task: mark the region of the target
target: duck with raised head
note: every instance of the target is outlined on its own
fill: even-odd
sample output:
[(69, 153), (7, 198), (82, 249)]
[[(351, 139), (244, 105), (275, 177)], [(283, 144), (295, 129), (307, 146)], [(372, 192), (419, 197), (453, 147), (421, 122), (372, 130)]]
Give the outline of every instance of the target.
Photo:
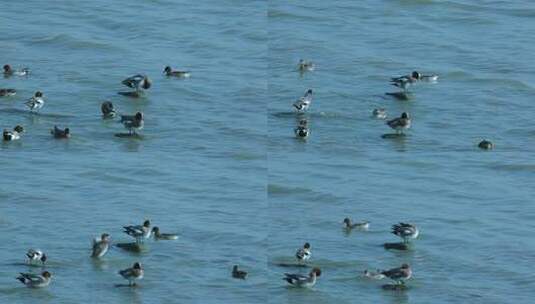
[(419, 229), (414, 225), (413, 224), (400, 222), (399, 224), (393, 224), (391, 233), (398, 236), (398, 237), (402, 238), (404, 243), (408, 243), (411, 239), (415, 239), (418, 238), (419, 234)]
[(310, 272), (308, 276), (304, 276), (300, 274), (296, 274), (284, 273), (285, 277), (283, 279), (291, 285), (297, 287), (303, 287), (308, 288), (312, 287), (316, 284), (317, 280), (318, 277), (321, 276), (321, 272), (320, 268), (314, 267)]
[(29, 99), (29, 100), (25, 102), (25, 104), (30, 110), (31, 111), (37, 110), (37, 111), (43, 107), (45, 103), (44, 99), (43, 94), (41, 91), (37, 91), (34, 95), (34, 96)]
[(299, 112), (303, 112), (307, 110), (309, 108), (312, 101), (313, 95), (313, 91), (312, 89), (308, 89), (303, 96), (298, 99), (293, 105), (294, 108)]
[(42, 264), (44, 266), (47, 260), (47, 256), (41, 250), (35, 249), (29, 249), (26, 254), (26, 255), (28, 258), (28, 264), (30, 264), (31, 265), (33, 261), (40, 261)]
[(50, 272), (46, 271), (45, 271), (40, 274), (26, 273), (20, 273), (20, 275), (16, 279), (20, 281), (22, 283), (27, 287), (32, 288), (40, 288), (48, 286), (50, 284), (52, 276)]
[(114, 118), (116, 115), (117, 114), (115, 109), (113, 103), (109, 101), (104, 101), (101, 105), (101, 111), (104, 119), (105, 118)]
[(3, 137), (4, 141), (12, 141), (20, 139), (21, 133), (23, 133), (24, 130), (22, 126), (18, 125), (12, 130), (14, 131), (4, 130), (3, 133)]
[(149, 239), (151, 235), (151, 224), (150, 220), (145, 220), (143, 224), (144, 225), (138, 225), (124, 226), (123, 228), (123, 232), (135, 238), (137, 243), (142, 243), (145, 239)]
[(343, 222), (344, 224), (344, 228), (348, 230), (356, 229), (367, 230), (369, 229), (369, 222), (367, 221), (362, 222), (358, 223), (352, 223), (351, 219), (349, 218), (345, 218)]
[(190, 77), (190, 71), (183, 71), (173, 70), (170, 66), (166, 66), (163, 72), (166, 76), (170, 77), (185, 78)]
[(174, 240), (178, 239), (178, 235), (177, 234), (167, 233), (161, 233), (159, 227), (156, 226), (152, 228), (152, 234), (155, 240)]
[(13, 69), (9, 64), (5, 64), (3, 67), (3, 73), (5, 77), (16, 76), (28, 76), (30, 72), (31, 71), (27, 68), (23, 68), (19, 70)]
[(6, 89), (0, 89), (0, 97), (8, 97), (16, 95), (16, 90), (14, 89), (8, 88)]
[(248, 274), (246, 271), (240, 270), (238, 269), (238, 265), (234, 265), (233, 268), (232, 273), (232, 277), (235, 278), (242, 279), (246, 279), (246, 278)]
[(411, 120), (408, 113), (407, 112), (403, 112), (400, 117), (387, 121), (387, 125), (393, 129), (399, 134), (403, 134), (403, 130), (408, 130), (411, 126)]
[(141, 263), (137, 262), (135, 263), (134, 263), (132, 267), (125, 269), (121, 270), (118, 272), (124, 279), (128, 280), (129, 284), (128, 286), (136, 286), (136, 280), (140, 280), (142, 279), (144, 275), (144, 271), (141, 265)]
[(311, 256), (311, 247), (310, 243), (306, 242), (303, 246), (302, 248), (298, 249), (295, 255), (295, 256), (299, 262), (303, 262), (309, 260)]
[(51, 130), (51, 134), (52, 134), (54, 138), (59, 139), (67, 139), (71, 137), (71, 133), (69, 128), (67, 127), (64, 129), (58, 128), (57, 126), (53, 126), (55, 127)]
[(142, 112), (138, 112), (134, 115), (122, 115), (120, 121), (129, 132), (130, 135), (137, 134), (136, 131), (142, 130), (144, 126), (144, 116)]
[(100, 238), (101, 239), (93, 239), (92, 248), (92, 252), (91, 257), (95, 258), (99, 258), (104, 256), (108, 251), (110, 244), (110, 235), (106, 233), (103, 233)]

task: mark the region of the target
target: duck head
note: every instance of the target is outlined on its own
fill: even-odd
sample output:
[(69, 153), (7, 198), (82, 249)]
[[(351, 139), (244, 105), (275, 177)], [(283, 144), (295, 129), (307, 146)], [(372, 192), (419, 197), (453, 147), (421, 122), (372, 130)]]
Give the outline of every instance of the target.
[(21, 133), (25, 130), (24, 129), (22, 126), (18, 125), (16, 127), (15, 125), (14, 131), (19, 132), (17, 133)]
[[(151, 223), (150, 224), (150, 220), (145, 220), (143, 224), (143, 226), (147, 228), (150, 227)], [(140, 114), (139, 111), (138, 114)], [(136, 116), (137, 118), (137, 113)]]
[(46, 271), (44, 271), (41, 275), (45, 278), (51, 278), (52, 276), (50, 272)]
[(409, 114), (407, 112), (403, 112), (401, 115), (401, 118), (406, 119), (410, 118), (409, 117)]

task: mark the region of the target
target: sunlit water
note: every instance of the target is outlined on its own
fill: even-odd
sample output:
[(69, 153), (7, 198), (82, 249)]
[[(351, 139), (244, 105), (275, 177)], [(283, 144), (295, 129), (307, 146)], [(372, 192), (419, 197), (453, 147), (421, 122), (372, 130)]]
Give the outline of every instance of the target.
[[(0, 230), (0, 303), (14, 303), (436, 303), (528, 303), (532, 298), (535, 281), (531, 265), (535, 262), (533, 188), (535, 174), (532, 96), (535, 92), (534, 38), (535, 8), (530, 1), (316, 1), (136, 1), (122, 4), (99, 0), (86, 2), (56, 1), (10, 1), (0, 13), (1, 63), (30, 67), (33, 72), (30, 78), (0, 79), (0, 88), (17, 88), (17, 96), (0, 99), (2, 128), (24, 125), (26, 132), (19, 142), (1, 143)], [(91, 238), (108, 231), (114, 243), (130, 241), (121, 231), (122, 225), (139, 224), (147, 217), (164, 232), (180, 233), (178, 241), (147, 242), (148, 250), (137, 255), (114, 247), (99, 263), (89, 258)], [(46, 251), (54, 281), (47, 289), (29, 290), (14, 279), (21, 272), (42, 270), (24, 265), (25, 251), (32, 247)], [(310, 290), (288, 288), (282, 278), (284, 272), (308, 273), (308, 268), (281, 266), (294, 263), (295, 249), (310, 241), (313, 253), (310, 264), (323, 269), (317, 285)], [(405, 262), (411, 264), (415, 274), (405, 291), (385, 291), (380, 286), (386, 282), (361, 278), (363, 270), (395, 267)], [(415, 85), (411, 101), (397, 101), (383, 94), (395, 91), (387, 79), (416, 70), (440, 75), (439, 83)], [(122, 114), (145, 113), (145, 128), (140, 139), (115, 137), (125, 130), (117, 120), (101, 120), (100, 103), (110, 99)], [(381, 244), (397, 241), (388, 228), (398, 221), (416, 222), (422, 233), (409, 252), (386, 251)], [(375, 107), (385, 107), (390, 117), (409, 111), (414, 125), (405, 138), (380, 138), (391, 131), (383, 122), (369, 117)], [(310, 87), (315, 97), (307, 115), (312, 136), (306, 141), (296, 140), (292, 132), (299, 119), (290, 105)], [(147, 73), (155, 83), (142, 100), (116, 95), (125, 89), (119, 81), (136, 73)], [(114, 287), (125, 282), (116, 272), (137, 262), (144, 264), (145, 276), (137, 288)], [(29, 115), (23, 103), (38, 89), (44, 91), (47, 103), (38, 115)], [(369, 232), (344, 233), (341, 222), (345, 216), (372, 222)], [(161, 74), (165, 65), (193, 71), (190, 79), (168, 79)], [(72, 129), (72, 139), (55, 141), (48, 131), (55, 125)], [(301, 75), (294, 69), (300, 57), (315, 61), (316, 71)], [(230, 278), (232, 264), (239, 264), (250, 273), (246, 282)], [(476, 144), (485, 137), (497, 144), (494, 151), (480, 151)]]

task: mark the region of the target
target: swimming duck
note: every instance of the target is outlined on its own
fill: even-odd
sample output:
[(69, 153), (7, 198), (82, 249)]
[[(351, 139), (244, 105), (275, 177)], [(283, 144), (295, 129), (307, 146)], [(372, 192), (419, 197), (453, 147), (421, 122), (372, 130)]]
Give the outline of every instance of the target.
[(306, 119), (302, 119), (299, 124), (294, 130), (296, 137), (301, 138), (307, 138), (309, 135), (309, 130), (307, 126), (307, 121)]
[(408, 129), (411, 127), (411, 118), (410, 120), (409, 115), (407, 112), (403, 112), (399, 118), (397, 118), (387, 121), (387, 125), (393, 129), (396, 130), (396, 133), (403, 133), (403, 130)]
[(169, 77), (175, 77), (186, 78), (190, 76), (190, 72), (188, 71), (173, 71), (171, 67), (170, 66), (166, 66), (164, 70), (164, 74)]
[(360, 223), (352, 223), (351, 219), (349, 218), (345, 218), (343, 222), (344, 224), (344, 228), (348, 230), (351, 230), (357, 228), (357, 229), (368, 230), (369, 226), (369, 222), (365, 221)]
[(164, 233), (160, 233), (159, 227), (155, 226), (152, 230), (152, 234), (156, 240), (174, 240), (178, 239), (178, 235), (176, 234)]
[(9, 64), (5, 64), (3, 67), (3, 72), (5, 77), (16, 76), (25, 76), (29, 75), (29, 71), (30, 72), (28, 68), (23, 68), (20, 70), (14, 70)]
[(303, 248), (298, 249), (295, 255), (298, 261), (306, 261), (310, 259), (311, 255), (310, 245), (308, 242), (304, 244)]
[(400, 222), (399, 224), (395, 224), (392, 226), (392, 230), (391, 232), (396, 235), (403, 239), (404, 243), (408, 243), (410, 239), (415, 239), (419, 236), (419, 232), (418, 228), (414, 225), (413, 224), (405, 223)]
[(40, 288), (48, 286), (50, 284), (52, 276), (50, 272), (46, 271), (45, 271), (40, 274), (41, 275), (29, 273), (20, 273), (20, 276), (16, 278), (18, 280), (25, 285), (30, 288)]
[(300, 72), (313, 71), (314, 71), (315, 67), (314, 63), (313, 62), (302, 59), (300, 59), (298, 65), (298, 69)]
[(33, 249), (29, 249), (26, 254), (29, 260), (28, 261), (29, 264), (32, 264), (33, 261), (41, 261), (42, 265), (44, 265), (47, 260), (47, 256), (40, 250)]
[(130, 268), (126, 268), (128, 269), (121, 270), (118, 272), (124, 279), (128, 280), (129, 284), (129, 286), (136, 286), (136, 285), (135, 281), (138, 280), (142, 279), (144, 275), (144, 271), (142, 268), (141, 263), (137, 262)]
[(37, 91), (34, 95), (34, 96), (29, 99), (25, 104), (33, 113), (34, 110), (38, 110), (43, 107), (45, 102), (43, 97), (43, 93), (41, 91)]
[(412, 74), (398, 77), (392, 77), (390, 81), (390, 84), (398, 87), (404, 90), (405, 91), (414, 83), (420, 78), (420, 73), (416, 72), (415, 70)]
[(372, 111), (372, 116), (378, 119), (386, 119), (387, 115), (386, 110), (383, 108), (377, 108)]
[(144, 125), (144, 119), (143, 114), (142, 112), (138, 112), (134, 115), (122, 115), (121, 117), (121, 121), (119, 122), (123, 123), (124, 127), (129, 130), (130, 135), (134, 134), (138, 134), (135, 132), (143, 129)]
[(11, 89), (7, 88), (9, 89), (0, 89), (0, 97), (8, 97), (16, 95), (16, 91), (15, 89)]
[(316, 283), (318, 277), (321, 276), (321, 270), (318, 268), (313, 268), (307, 277), (299, 274), (294, 274), (284, 273), (285, 277), (282, 279), (286, 281), (291, 285), (297, 287), (304, 287), (308, 288), (313, 287)]
[(64, 129), (61, 129), (56, 126), (53, 126), (55, 127), (51, 130), (51, 134), (57, 139), (65, 139), (70, 138), (71, 135), (70, 130), (68, 127)]
[(312, 93), (313, 93), (312, 89), (310, 89), (306, 91), (304, 95), (297, 100), (293, 105), (297, 110), (298, 112), (305, 111), (308, 109), (312, 101)]
[(144, 225), (139, 225), (125, 226), (123, 227), (124, 231), (123, 232), (135, 238), (137, 243), (139, 243), (143, 242), (143, 240), (150, 238), (151, 234), (151, 228), (150, 230), (151, 225), (150, 220), (145, 220), (143, 224)]
[(246, 271), (240, 270), (238, 269), (238, 265), (234, 265), (233, 268), (232, 273), (232, 277), (235, 278), (242, 279), (246, 279), (246, 278), (248, 274)]
[(20, 135), (24, 130), (22, 126), (18, 125), (13, 129), (15, 130), (11, 131), (5, 130), (3, 132), (3, 139), (6, 141), (11, 141), (20, 139)]
[(490, 150), (494, 148), (494, 144), (491, 141), (487, 140), (482, 140), (478, 145), (479, 148), (486, 150)]
[(109, 101), (106, 101), (102, 103), (101, 107), (101, 111), (103, 115), (104, 118), (113, 118), (116, 116), (116, 112), (113, 104)]
[(396, 284), (400, 285), (404, 285), (406, 280), (410, 279), (412, 276), (412, 271), (409, 265), (408, 264), (404, 264), (400, 267), (391, 269), (386, 271), (383, 271), (380, 273), (387, 277), (396, 282)]
[(122, 81), (122, 84), (128, 87), (133, 88), (138, 92), (142, 90), (146, 90), (150, 88), (152, 83), (150, 79), (145, 75), (138, 74), (133, 76), (132, 76)]
[(93, 239), (92, 248), (92, 252), (91, 257), (95, 258), (99, 258), (104, 256), (107, 252), (109, 248), (110, 242), (110, 235), (104, 232), (101, 236), (100, 240), (96, 239)]

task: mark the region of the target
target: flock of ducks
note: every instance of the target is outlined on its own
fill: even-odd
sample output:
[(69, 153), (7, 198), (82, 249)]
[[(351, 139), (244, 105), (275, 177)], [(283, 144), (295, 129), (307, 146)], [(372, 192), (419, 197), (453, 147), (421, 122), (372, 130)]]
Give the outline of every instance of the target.
[[(123, 80), (121, 83), (127, 87), (133, 89), (132, 91), (124, 91), (118, 92), (118, 94), (134, 98), (143, 97), (146, 90), (150, 89), (152, 85), (152, 81), (147, 75), (137, 74)], [(129, 133), (119, 133), (115, 136), (122, 137), (139, 137), (138, 131), (142, 130), (144, 126), (144, 115), (141, 111), (130, 115), (120, 115), (120, 122)], [(42, 91), (36, 91), (33, 96), (23, 103), (31, 113), (37, 113), (45, 106), (45, 97)], [(7, 63), (3, 68), (3, 72), (4, 78), (9, 78), (14, 76), (27, 77), (30, 75), (30, 68), (14, 69)], [(23, 126), (18, 125), (12, 130), (4, 129), (3, 134), (4, 141), (12, 141), (19, 140), (24, 130)], [(117, 115), (117, 111), (111, 101), (104, 101), (101, 105), (101, 111), (104, 119), (114, 119)], [(163, 74), (168, 77), (183, 78), (187, 78), (191, 75), (190, 71), (185, 71), (173, 70), (169, 65), (164, 68)], [(55, 125), (50, 132), (54, 138), (63, 139), (70, 138), (71, 133), (68, 127), (62, 129)], [(17, 90), (12, 88), (0, 88), (0, 97), (11, 97), (17, 95)]]
[[(370, 279), (379, 280), (386, 278), (392, 279), (393, 284), (382, 285), (384, 289), (398, 290), (406, 287), (405, 282), (411, 278), (413, 274), (412, 270), (409, 264), (404, 263), (399, 267), (393, 268), (386, 270), (379, 270), (373, 271), (365, 270), (363, 276)], [(409, 250), (411, 245), (411, 241), (417, 239), (420, 233), (418, 228), (413, 224), (400, 222), (391, 226), (391, 233), (402, 239), (402, 242), (394, 243), (384, 243), (384, 249)], [(292, 286), (299, 287), (313, 287), (322, 273), (320, 267), (313, 267), (307, 275), (296, 273), (285, 273), (282, 279)], [(307, 267), (312, 255), (311, 244), (307, 242), (295, 252), (295, 258), (298, 264), (279, 264), (279, 266), (289, 267)], [(369, 229), (370, 223), (367, 221), (357, 223), (353, 223), (350, 218), (345, 218), (343, 221), (345, 232), (350, 232), (354, 229), (365, 231)]]
[[(390, 84), (401, 89), (397, 92), (390, 92), (385, 94), (401, 100), (408, 100), (410, 95), (409, 88), (419, 82), (436, 83), (439, 77), (438, 75), (424, 75), (417, 71), (413, 71), (411, 74), (390, 78)], [(399, 117), (386, 121), (387, 125), (397, 133), (393, 134), (384, 134), (382, 138), (389, 138), (393, 137), (404, 136), (404, 131), (410, 129), (412, 121), (409, 113), (403, 112)], [(313, 89), (308, 89), (303, 96), (293, 103), (293, 107), (300, 115), (309, 109), (313, 99)], [(306, 139), (310, 134), (306, 119), (300, 119), (298, 126), (294, 130), (296, 138)], [(315, 64), (309, 60), (300, 59), (297, 68), (301, 74), (315, 70)], [(383, 108), (377, 108), (372, 110), (372, 117), (382, 120), (387, 120), (387, 111)], [(490, 141), (485, 139), (478, 144), (478, 147), (485, 150), (489, 150), (494, 148), (494, 144)]]
[[(131, 243), (117, 243), (116, 246), (125, 250), (138, 252), (143, 250), (143, 245), (145, 241), (152, 238), (155, 240), (175, 240), (179, 237), (177, 234), (165, 233), (161, 233), (158, 227), (151, 227), (151, 221), (146, 219), (142, 225), (138, 225), (124, 226), (122, 231), (126, 234), (134, 238), (135, 242)], [(26, 286), (30, 288), (40, 288), (48, 286), (51, 282), (52, 278), (52, 273), (46, 270), (38, 274), (30, 272), (20, 274), (17, 279)], [(90, 258), (99, 259), (105, 256), (109, 250), (111, 245), (111, 237), (108, 233), (104, 233), (97, 239), (93, 239)], [(119, 275), (129, 282), (127, 286), (136, 286), (136, 281), (143, 279), (144, 275), (144, 271), (141, 262), (135, 262), (131, 267), (117, 271)], [(29, 249), (26, 254), (29, 266), (35, 266), (36, 263), (45, 269), (48, 258), (44, 252), (38, 249)], [(245, 275), (235, 267), (238, 276), (245, 278), (246, 274)], [(115, 285), (119, 287), (123, 285)]]
[[(122, 249), (140, 251), (145, 241), (151, 238), (158, 240), (175, 240), (179, 237), (175, 234), (161, 233), (158, 227), (151, 227), (151, 222), (147, 220), (141, 225), (123, 226), (123, 232), (135, 239), (135, 243), (120, 243), (115, 245)], [(399, 288), (405, 286), (405, 281), (412, 277), (412, 268), (405, 263), (399, 267), (386, 270), (364, 271), (364, 276), (373, 279), (389, 278), (396, 284), (383, 286), (387, 288)], [(411, 241), (419, 237), (419, 229), (413, 224), (401, 222), (392, 226), (392, 233), (402, 239), (402, 243), (385, 243), (383, 247), (387, 249), (408, 250)], [(388, 94), (402, 99), (407, 96), (409, 87), (420, 81), (435, 82), (439, 79), (437, 75), (423, 75), (416, 71), (408, 75), (391, 78), (390, 83), (402, 91)], [(146, 75), (138, 74), (124, 79), (121, 83), (134, 91), (118, 92), (122, 95), (136, 98), (144, 95), (146, 90), (150, 89), (152, 82)], [(296, 287), (313, 287), (322, 273), (320, 268), (314, 266), (307, 276), (297, 273), (285, 273), (283, 279), (289, 284)], [(52, 274), (45, 270), (41, 274), (29, 273), (20, 273), (17, 279), (27, 287), (36, 288), (48, 286), (52, 278)], [(120, 121), (128, 131), (128, 136), (135, 136), (144, 126), (144, 116), (142, 112), (138, 112), (133, 115), (120, 115)], [(111, 238), (108, 233), (103, 233), (99, 239), (93, 239), (91, 257), (97, 259), (104, 257), (110, 248)], [(128, 282), (128, 286), (136, 286), (136, 282), (144, 277), (144, 271), (140, 262), (135, 262), (131, 267), (117, 272)], [(404, 112), (398, 117), (387, 121), (386, 124), (400, 135), (411, 127), (411, 119), (408, 113)], [(309, 109), (313, 99), (313, 89), (308, 89), (303, 96), (293, 103), (294, 109), (299, 113), (305, 112)], [(32, 113), (39, 111), (45, 105), (44, 94), (38, 90), (25, 104)], [(312, 258), (311, 245), (307, 242), (294, 254), (299, 266), (304, 266)], [(31, 249), (27, 251), (28, 264), (41, 263), (42, 267), (46, 267), (47, 255), (40, 250)], [(117, 112), (112, 102), (106, 101), (101, 104), (101, 111), (104, 119), (112, 119), (117, 116)], [(8, 141), (19, 140), (24, 130), (22, 126), (18, 125), (12, 130), (4, 130), (3, 135), (4, 140)], [(350, 231), (354, 229), (369, 230), (369, 222), (353, 223), (350, 218), (345, 218), (343, 221), (345, 230)], [(300, 119), (298, 126), (294, 130), (297, 138), (307, 138), (310, 133), (306, 119)], [(16, 70), (6, 64), (4, 68), (4, 77), (19, 76), (28, 76), (31, 71), (27, 68)], [(190, 71), (175, 71), (170, 66), (166, 66), (163, 73), (169, 77), (185, 78), (190, 76)], [(56, 138), (69, 138), (71, 133), (69, 128), (62, 129), (55, 126), (50, 133)], [(315, 67), (314, 63), (301, 59), (298, 64), (298, 70), (302, 73), (314, 71)], [(233, 265), (231, 276), (238, 279), (247, 279), (248, 273)], [(374, 109), (371, 114), (378, 119), (387, 119), (386, 109)], [(0, 92), (0, 97), (9, 97), (16, 95), (16, 89), (2, 88)], [(484, 139), (478, 146), (483, 149), (493, 149), (493, 143)]]

